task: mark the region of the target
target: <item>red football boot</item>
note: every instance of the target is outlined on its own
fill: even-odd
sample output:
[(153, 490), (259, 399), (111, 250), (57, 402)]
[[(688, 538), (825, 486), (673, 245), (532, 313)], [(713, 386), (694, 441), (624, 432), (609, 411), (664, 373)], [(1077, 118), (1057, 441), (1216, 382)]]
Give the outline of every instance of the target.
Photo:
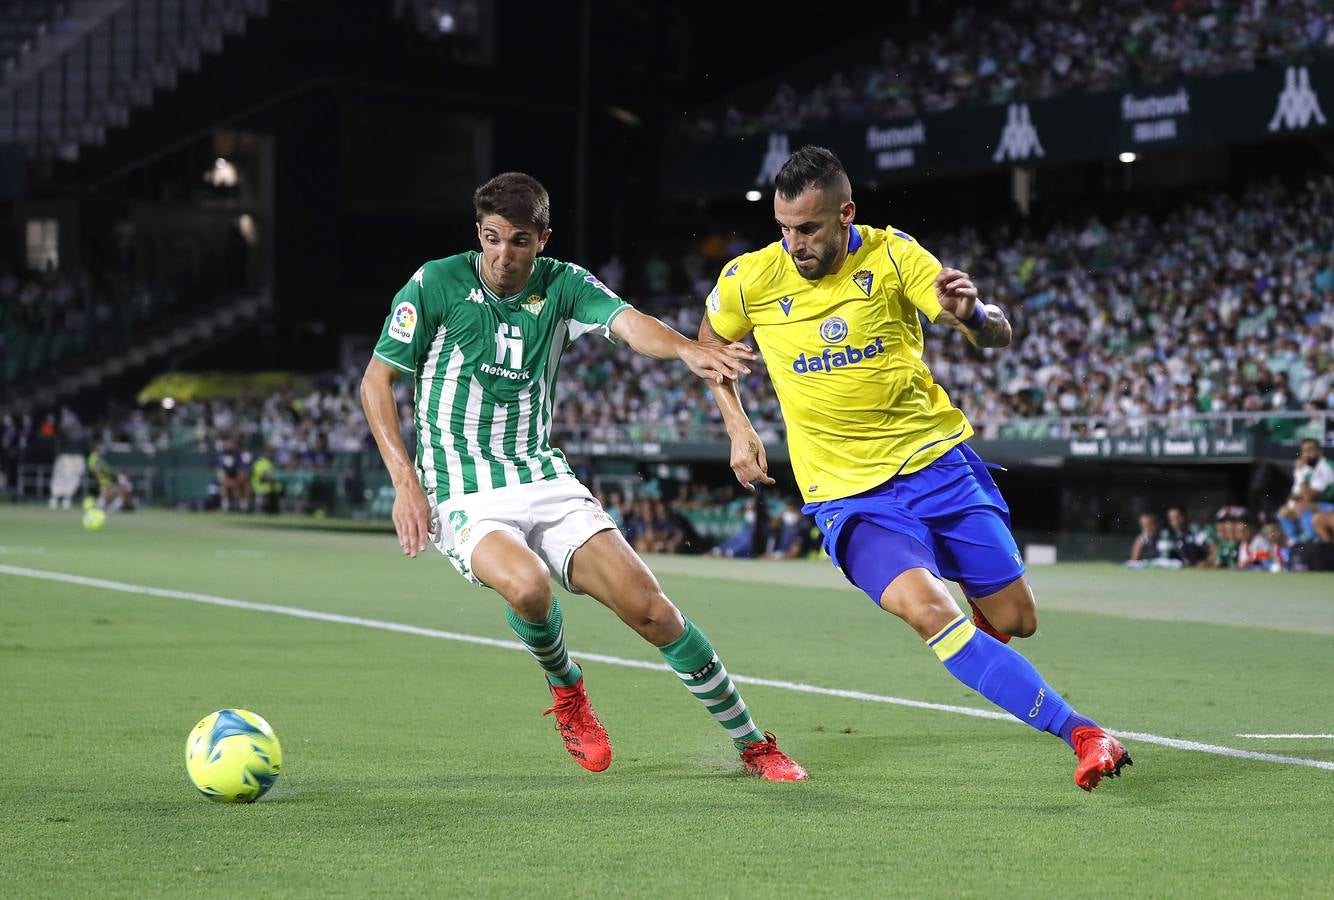
[(973, 613), (973, 622), (978, 629), (991, 636), (1002, 643), (1008, 644), (1012, 636), (996, 630), (971, 598), (968, 601)]
[(569, 686), (548, 685), (553, 697), (553, 706), (545, 711), (542, 715), (556, 714), (556, 730), (560, 733), (568, 752), (581, 766), (590, 771), (599, 772), (608, 768), (612, 758), (612, 749), (608, 734), (592, 708), (582, 676), (576, 684)]
[(1118, 777), (1124, 766), (1134, 765), (1124, 745), (1097, 726), (1081, 726), (1073, 730), (1071, 738), (1079, 761), (1073, 778), (1078, 787), (1088, 792), (1092, 791), (1104, 777)]
[(803, 767), (780, 750), (772, 733), (764, 732), (765, 741), (750, 743), (740, 755), (747, 774), (757, 775), (766, 780), (773, 781), (806, 781), (809, 775)]

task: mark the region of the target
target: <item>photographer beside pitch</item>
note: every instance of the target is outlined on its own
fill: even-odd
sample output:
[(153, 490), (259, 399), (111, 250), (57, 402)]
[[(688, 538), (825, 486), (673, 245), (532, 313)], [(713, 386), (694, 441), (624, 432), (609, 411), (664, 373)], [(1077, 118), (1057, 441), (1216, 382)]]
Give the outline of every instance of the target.
[[(508, 623), (546, 673), (558, 730), (570, 755), (588, 771), (604, 771), (611, 763), (612, 745), (588, 698), (581, 668), (566, 651), (562, 611), (550, 588), (553, 577), (572, 592), (590, 594), (656, 647), (685, 686), (729, 734), (747, 772), (772, 781), (805, 780), (805, 770), (779, 750), (772, 735), (760, 731), (708, 638), (666, 598), (655, 578), (549, 440), (560, 356), (572, 341), (589, 332), (625, 342), (645, 357), (682, 360), (696, 376), (719, 381), (734, 379), (755, 356), (746, 346), (705, 347), (633, 308), (580, 266), (539, 256), (551, 234), (548, 194), (532, 176), (511, 172), (496, 176), (473, 194), (480, 252), (472, 251), (425, 263), (396, 295), (361, 385), (362, 405), (396, 491), (392, 516), (403, 553), (414, 558), (429, 539), (470, 583), (491, 587), (505, 599)], [(410, 461), (401, 437), (392, 384), (404, 373), (416, 379), (417, 455)]]
[[(1061, 737), (1079, 757), (1073, 780), (1087, 792), (1132, 761), (1121, 743), (1074, 710), (1008, 642), (1037, 630), (1036, 606), (1019, 550), (1009, 530), (1009, 511), (986, 466), (965, 443), (974, 431), (925, 366), (920, 316), (960, 331), (977, 347), (1005, 347), (1012, 329), (999, 307), (979, 302), (977, 289), (965, 273), (944, 267), (905, 232), (855, 225), (850, 183), (841, 162), (828, 149), (806, 146), (789, 157), (775, 179), (774, 215), (783, 239), (728, 263), (710, 294), (699, 340), (723, 347), (755, 334), (786, 421), (791, 463), (806, 503), (802, 511), (816, 520), (832, 562), (880, 608), (903, 619), (922, 637), (953, 676), (1029, 726)], [(742, 485), (771, 484), (763, 444), (745, 413), (735, 381), (710, 385), (731, 439), (731, 466)], [(959, 582), (974, 609), (973, 622), (962, 613), (941, 579)]]

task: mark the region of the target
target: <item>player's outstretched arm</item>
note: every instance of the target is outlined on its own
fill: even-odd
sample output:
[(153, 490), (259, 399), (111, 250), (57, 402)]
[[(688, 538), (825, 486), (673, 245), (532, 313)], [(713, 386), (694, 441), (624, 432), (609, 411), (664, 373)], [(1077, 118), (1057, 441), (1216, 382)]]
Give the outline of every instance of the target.
[(1003, 348), (1010, 344), (1012, 337), (1012, 327), (999, 307), (984, 303), (978, 299), (978, 292), (969, 275), (956, 269), (946, 267), (935, 277), (934, 286), (942, 311), (934, 322), (950, 326), (961, 333), (976, 346), (984, 348)]
[(655, 359), (680, 359), (697, 376), (715, 383), (733, 381), (741, 375), (750, 373), (745, 363), (755, 359), (755, 354), (749, 346), (739, 342), (706, 345), (690, 340), (656, 318), (628, 308), (611, 323), (611, 331), (620, 340), (628, 344), (638, 353)]
[[(776, 482), (767, 473), (767, 457), (763, 444), (744, 410), (736, 380), (725, 382), (710, 382), (710, 392), (722, 415), (731, 445), (730, 464), (739, 483), (748, 490), (754, 492), (756, 483), (771, 485)], [(730, 344), (716, 333), (706, 315), (702, 318), (699, 335), (699, 343), (706, 347), (726, 346)]]
[(399, 375), (398, 370), (373, 357), (363, 376), (360, 387), (360, 397), (370, 428), (392, 480), (396, 494), (392, 517), (403, 553), (410, 557), (425, 549), (430, 530), (430, 508), (400, 434), (397, 406), (393, 394), (393, 385)]

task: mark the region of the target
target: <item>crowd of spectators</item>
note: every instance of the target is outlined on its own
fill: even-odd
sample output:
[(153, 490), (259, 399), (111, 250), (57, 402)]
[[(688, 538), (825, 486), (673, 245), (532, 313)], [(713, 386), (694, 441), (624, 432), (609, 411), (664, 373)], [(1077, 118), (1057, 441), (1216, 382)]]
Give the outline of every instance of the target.
[[(223, 399), (183, 401), (145, 405), (107, 423), (95, 435), (101, 442), (144, 452), (180, 450), (208, 453), (220, 452), (229, 441), (242, 448), (272, 447), (276, 466), (283, 469), (328, 469), (337, 453), (354, 453), (375, 448), (357, 395), (361, 371), (351, 368), (315, 379), (311, 384), (259, 395)], [(396, 385), (403, 432), (411, 445), (411, 384), (403, 381)]]
[[(338, 454), (352, 454), (375, 449), (358, 397), (359, 370), (349, 369), (311, 380), (308, 384), (265, 394), (221, 399), (155, 402), (133, 407), (112, 407), (98, 421), (87, 423), (68, 405), (45, 415), (19, 414), (0, 417), (0, 469), (8, 470), (10, 481), (15, 460), (50, 461), (57, 452), (84, 452), (94, 448), (150, 454), (183, 453), (212, 457), (231, 448), (253, 452), (271, 448), (275, 465), (282, 470), (317, 471), (332, 468)], [(395, 385), (405, 443), (413, 447), (411, 388), (405, 381)]]
[(987, 9), (967, 5), (955, 11), (946, 27), (912, 28), (906, 37), (901, 26), (881, 41), (875, 58), (851, 66), (825, 64), (823, 72), (804, 82), (779, 84), (767, 101), (730, 105), (720, 116), (700, 116), (689, 128), (697, 136), (753, 134), (833, 122), (859, 122), (909, 117), (965, 105), (1003, 104), (1015, 100), (1037, 100), (1075, 89), (1091, 91), (1153, 84), (1169, 79), (1288, 64), (1334, 50), (1334, 5), (1326, 0), (1176, 0), (1172, 3), (1148, 4), (1134, 0), (1010, 0)]
[(988, 299), (1005, 307), (1015, 322), (1016, 342), (1009, 350), (978, 352), (953, 333), (928, 342), (928, 361), (936, 378), (986, 432), (1003, 436), (1002, 422), (1016, 417), (1093, 416), (1108, 422), (1161, 414), (1185, 419), (1202, 412), (1313, 412), (1334, 407), (1334, 180), (1325, 174), (1292, 191), (1273, 181), (1253, 188), (1239, 197), (1213, 193), (1157, 221), (1144, 214), (1055, 228), (1040, 236), (1009, 232), (949, 236), (934, 246), (939, 257), (979, 278)]
[(689, 482), (677, 485), (674, 496), (666, 499), (657, 481), (650, 481), (632, 496), (617, 490), (597, 492), (597, 498), (631, 545), (640, 553), (702, 553), (733, 558), (797, 559), (817, 554), (820, 544), (813, 520), (801, 513), (801, 502), (794, 498), (787, 501), (762, 499), (741, 492), (735, 485), (720, 486)]
[(1180, 505), (1167, 509), (1165, 523), (1153, 512), (1139, 516), (1139, 532), (1132, 544), (1128, 566), (1134, 568), (1211, 568), (1278, 572), (1325, 568), (1330, 547), (1334, 545), (1334, 464), (1325, 458), (1318, 442), (1309, 439), (1301, 442), (1288, 495), (1277, 510), (1263, 510), (1254, 515), (1243, 507), (1227, 505), (1216, 512), (1211, 521), (1193, 522)]

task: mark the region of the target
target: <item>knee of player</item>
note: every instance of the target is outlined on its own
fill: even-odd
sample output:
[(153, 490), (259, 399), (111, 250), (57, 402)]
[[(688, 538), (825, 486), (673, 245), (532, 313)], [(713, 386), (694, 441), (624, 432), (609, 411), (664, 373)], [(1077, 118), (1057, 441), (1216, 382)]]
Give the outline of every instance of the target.
[(680, 612), (656, 584), (642, 586), (640, 601), (634, 605), (637, 611), (632, 624), (635, 630), (648, 640), (655, 642), (670, 641), (679, 635), (684, 623)]
[(519, 616), (530, 622), (544, 622), (551, 612), (552, 591), (548, 580), (532, 577), (515, 580), (501, 592), (506, 601)]
[(924, 577), (910, 579), (901, 576), (885, 590), (878, 605), (883, 609), (899, 617), (925, 639), (929, 638), (960, 615), (958, 607), (948, 593), (934, 578), (928, 580)]
[(1036, 633), (1038, 625), (1038, 620), (1036, 609), (1022, 612), (1007, 631), (1012, 637), (1027, 638)]

